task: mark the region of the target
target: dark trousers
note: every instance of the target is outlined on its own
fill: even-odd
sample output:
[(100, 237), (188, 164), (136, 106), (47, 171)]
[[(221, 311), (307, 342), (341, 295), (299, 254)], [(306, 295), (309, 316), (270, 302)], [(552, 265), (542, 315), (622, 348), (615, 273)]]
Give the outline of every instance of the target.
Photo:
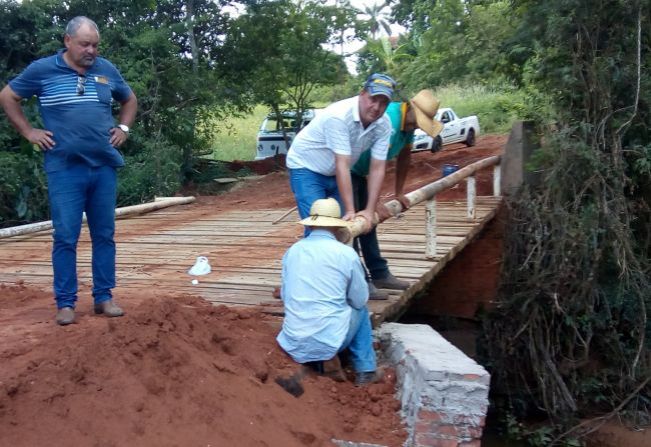
[[(369, 233), (359, 236), (354, 239), (353, 246), (358, 253), (361, 251), (363, 256), (367, 271), (367, 279), (370, 272), (370, 278), (375, 279), (385, 279), (389, 274), (388, 263), (381, 255), (375, 226)], [(351, 173), (355, 210), (359, 211), (367, 207), (368, 195), (367, 178)]]

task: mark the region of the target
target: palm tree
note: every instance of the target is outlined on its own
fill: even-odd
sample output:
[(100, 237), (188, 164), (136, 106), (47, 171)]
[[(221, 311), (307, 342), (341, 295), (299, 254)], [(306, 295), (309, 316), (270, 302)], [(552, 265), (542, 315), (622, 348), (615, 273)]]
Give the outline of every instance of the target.
[(358, 9), (360, 14), (369, 17), (366, 21), (370, 24), (370, 30), (373, 38), (375, 40), (380, 29), (384, 29), (388, 36), (392, 35), (389, 19), (389, 15), (385, 10), (388, 6), (388, 2), (384, 2), (379, 4), (374, 4), (371, 6), (366, 6), (362, 9)]

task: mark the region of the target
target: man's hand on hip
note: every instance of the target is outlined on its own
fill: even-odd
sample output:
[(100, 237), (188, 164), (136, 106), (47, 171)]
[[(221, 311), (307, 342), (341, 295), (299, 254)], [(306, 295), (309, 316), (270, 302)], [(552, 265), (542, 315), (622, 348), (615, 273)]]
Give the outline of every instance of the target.
[(118, 127), (115, 127), (110, 129), (111, 136), (110, 140), (110, 144), (115, 147), (119, 147), (126, 142), (129, 134)]
[(35, 144), (39, 146), (41, 150), (49, 150), (53, 148), (56, 144), (52, 138), (53, 136), (53, 132), (47, 130), (39, 129), (32, 128), (25, 137), (30, 143)]

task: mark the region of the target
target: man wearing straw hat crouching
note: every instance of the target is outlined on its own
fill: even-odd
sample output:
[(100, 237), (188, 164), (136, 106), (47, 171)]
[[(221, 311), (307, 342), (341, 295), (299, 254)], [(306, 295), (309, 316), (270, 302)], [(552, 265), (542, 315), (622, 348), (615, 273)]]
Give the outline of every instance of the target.
[(370, 317), (366, 306), (369, 292), (360, 259), (353, 249), (337, 240), (338, 233), (350, 224), (341, 219), (340, 206), (334, 198), (316, 200), (311, 207), (309, 216), (299, 222), (312, 230), (308, 236), (294, 244), (285, 254), (282, 261), (282, 285), (281, 294), (285, 309), (285, 314), (282, 329), (277, 338), (278, 343), (295, 361), (302, 364), (329, 361), (344, 349), (349, 349), (351, 361), (356, 374), (355, 385), (364, 385), (378, 380), (376, 357), (373, 347)]

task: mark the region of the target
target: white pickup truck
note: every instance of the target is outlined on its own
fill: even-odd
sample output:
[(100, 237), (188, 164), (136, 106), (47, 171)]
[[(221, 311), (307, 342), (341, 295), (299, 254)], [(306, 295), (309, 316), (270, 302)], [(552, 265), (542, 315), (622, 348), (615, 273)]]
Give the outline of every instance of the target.
[[(322, 109), (308, 109), (303, 112), (301, 123), (297, 123), (297, 115), (295, 111), (291, 110), (282, 111), (282, 127), (281, 120), (274, 113), (270, 113), (263, 122), (258, 132), (256, 144), (256, 155), (255, 160), (259, 160), (272, 157), (278, 154), (286, 154), (289, 146), (296, 134), (312, 120)], [(286, 142), (282, 130), (284, 125), (287, 138)]]
[(428, 150), (435, 152), (439, 151), (443, 145), (460, 142), (464, 142), (468, 146), (474, 146), (476, 142), (476, 138), (480, 132), (479, 122), (477, 116), (471, 116), (463, 118), (459, 118), (451, 108), (443, 108), (438, 110), (435, 118), (444, 124), (444, 128), (441, 133), (434, 139), (418, 128), (414, 135), (414, 140), (413, 151)]

